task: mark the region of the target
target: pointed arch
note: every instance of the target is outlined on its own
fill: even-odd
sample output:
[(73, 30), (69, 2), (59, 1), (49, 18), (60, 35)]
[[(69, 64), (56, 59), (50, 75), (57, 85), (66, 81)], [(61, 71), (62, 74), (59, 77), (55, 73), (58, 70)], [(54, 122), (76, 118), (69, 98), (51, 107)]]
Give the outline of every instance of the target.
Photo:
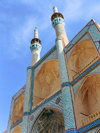
[(15, 105), (13, 109), (12, 119), (11, 124), (12, 125), (16, 123), (18, 121), (23, 118), (23, 113), (24, 105), (24, 101), (25, 95), (21, 95)]
[(100, 73), (96, 73), (88, 75), (87, 75), (81, 84), (77, 92), (75, 100), (75, 113), (77, 125), (80, 129), (81, 125), (81, 120), (100, 110)]
[(51, 59), (53, 60), (46, 61), (42, 66), (35, 78), (34, 80), (34, 84), (33, 97), (33, 108), (34, 108), (44, 100), (55, 93), (59, 90), (61, 89), (60, 76), (59, 71), (58, 60), (56, 59)]
[(44, 109), (43, 109), (41, 113), (40, 113), (35, 121), (35, 122), (32, 127), (31, 132), (32, 133), (36, 133), (37, 131), (41, 133), (44, 132), (42, 133), (47, 132), (52, 132), (50, 133), (54, 132), (57, 133), (59, 131), (64, 132), (65, 130), (64, 123), (64, 119), (62, 114), (59, 110), (51, 108), (46, 108)]
[(74, 48), (70, 55), (67, 65), (70, 82), (71, 81), (77, 76), (78, 76), (78, 73), (87, 69), (87, 65), (89, 68), (89, 63), (90, 65), (94, 63), (99, 55), (95, 47), (95, 45), (94, 45), (92, 40), (87, 40), (89, 39), (82, 41), (77, 44)]

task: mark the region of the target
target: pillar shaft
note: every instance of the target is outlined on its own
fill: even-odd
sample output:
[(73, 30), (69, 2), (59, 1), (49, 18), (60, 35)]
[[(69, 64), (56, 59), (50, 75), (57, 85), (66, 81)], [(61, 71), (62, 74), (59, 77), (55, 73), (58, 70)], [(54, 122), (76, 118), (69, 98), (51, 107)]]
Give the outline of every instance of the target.
[[(69, 86), (65, 86), (63, 87), (62, 88), (62, 95), (63, 101), (64, 115), (65, 127), (66, 133), (70, 131), (71, 133), (74, 132), (75, 132), (75, 121), (74, 117), (73, 108), (71, 96), (70, 88)], [(63, 82), (68, 82), (68, 76), (66, 67), (64, 54), (63, 49), (62, 42), (62, 38), (57, 38), (56, 41), (57, 50), (58, 56), (58, 60), (59, 66), (60, 76), (61, 84), (65, 83)]]
[[(31, 69), (29, 69), (28, 68), (27, 73), (26, 85), (25, 96), (24, 107), (23, 118), (22, 129), (22, 133), (28, 133), (28, 115), (29, 111), (30, 107), (29, 109), (30, 101), (30, 91), (31, 77)], [(24, 115), (25, 114), (27, 115)]]
[(34, 49), (33, 48), (32, 53), (31, 66), (32, 66), (37, 63), (40, 59), (40, 50), (38, 49)]
[(65, 28), (63, 23), (57, 23), (59, 24), (55, 25), (55, 30), (57, 39), (58, 38), (62, 38), (63, 49), (68, 43), (68, 39), (66, 33)]

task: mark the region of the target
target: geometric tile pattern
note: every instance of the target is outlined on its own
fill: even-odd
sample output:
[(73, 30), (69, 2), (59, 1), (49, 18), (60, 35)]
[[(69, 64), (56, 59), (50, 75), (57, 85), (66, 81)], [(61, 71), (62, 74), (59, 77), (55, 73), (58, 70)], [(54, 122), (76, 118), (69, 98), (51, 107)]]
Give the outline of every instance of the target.
[[(27, 112), (29, 112), (29, 105), (30, 93), (30, 89), (31, 75), (31, 69), (27, 69), (27, 74), (26, 87), (25, 94), (24, 107), (24, 113)], [(22, 129), (22, 133), (27, 133), (28, 123), (28, 116), (23, 116)]]
[(22, 133), (29, 133), (28, 130), (28, 117), (30, 116), (25, 116), (23, 117), (22, 128)]
[(70, 129), (75, 128), (75, 124), (74, 115), (72, 102), (70, 90), (69, 86), (65, 86), (67, 87), (63, 87), (62, 90), (63, 104), (64, 104), (63, 109), (64, 107), (64, 113), (65, 127), (66, 130)]
[[(75, 128), (75, 121), (74, 117), (73, 108), (72, 102), (70, 89), (69, 86), (64, 86), (62, 89), (63, 106), (64, 110), (64, 116), (65, 126), (65, 130), (66, 130), (70, 129)], [(61, 84), (65, 82), (66, 82), (70, 81), (68, 80), (68, 76), (66, 68), (65, 60), (64, 55), (62, 43), (62, 39), (61, 38), (57, 38), (56, 41), (57, 50), (58, 56), (59, 69), (60, 75)]]
[[(54, 108), (54, 109), (58, 109), (63, 114), (63, 103), (62, 102), (64, 102), (62, 101), (62, 94), (60, 93), (59, 95), (56, 96), (48, 102), (39, 107), (37, 110), (35, 110), (33, 113), (30, 114), (30, 116), (29, 116), (29, 133), (31, 133), (32, 128), (39, 115), (40, 115), (44, 108), (50, 108), (53, 109)], [(58, 104), (56, 104), (56, 100), (57, 98), (60, 98), (60, 102)], [(33, 117), (33, 120), (31, 121), (32, 118)], [(34, 116), (34, 117), (33, 116)]]

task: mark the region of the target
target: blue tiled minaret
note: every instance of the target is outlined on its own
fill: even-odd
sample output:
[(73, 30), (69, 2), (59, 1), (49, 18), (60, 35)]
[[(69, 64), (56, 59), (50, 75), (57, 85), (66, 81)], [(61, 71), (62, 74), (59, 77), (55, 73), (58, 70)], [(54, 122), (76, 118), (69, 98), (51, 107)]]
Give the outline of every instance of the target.
[[(75, 133), (76, 131), (75, 122), (73, 108), (72, 100), (71, 95), (71, 91), (70, 89), (68, 75), (66, 67), (65, 59), (63, 50), (64, 46), (68, 44), (68, 41), (65, 30), (64, 25), (65, 24), (63, 16), (60, 12), (59, 14), (56, 7), (53, 7), (54, 14), (53, 14), (51, 18), (53, 27), (55, 28), (56, 32), (57, 40), (56, 38), (56, 43), (58, 56), (59, 70), (60, 74), (61, 88), (63, 100), (64, 117), (65, 127), (66, 133)], [(68, 85), (64, 85), (65, 81), (67, 84)]]
[(63, 45), (63, 49), (68, 43), (68, 37), (67, 39), (65, 28), (64, 29), (65, 23), (64, 18), (62, 14), (58, 12), (57, 7), (54, 6), (53, 9), (54, 14), (51, 16), (52, 25), (55, 29), (57, 39), (59, 37), (63, 38), (62, 39)]
[[(30, 103), (29, 105), (30, 99), (30, 94), (31, 80), (32, 71), (32, 67), (28, 67), (27, 70), (27, 74), (26, 85), (25, 96), (24, 107), (23, 118), (22, 129), (22, 133), (28, 133), (28, 123), (29, 117), (30, 107), (29, 109)], [(38, 38), (38, 31), (36, 27), (35, 28), (34, 33), (34, 37), (31, 41), (30, 50), (31, 48), (32, 55), (31, 66), (33, 66), (40, 58), (41, 44), (41, 42)]]
[(41, 42), (38, 38), (38, 30), (35, 26), (34, 35), (34, 37), (31, 41), (30, 50), (31, 48), (32, 55), (31, 66), (33, 66), (40, 58), (41, 44)]

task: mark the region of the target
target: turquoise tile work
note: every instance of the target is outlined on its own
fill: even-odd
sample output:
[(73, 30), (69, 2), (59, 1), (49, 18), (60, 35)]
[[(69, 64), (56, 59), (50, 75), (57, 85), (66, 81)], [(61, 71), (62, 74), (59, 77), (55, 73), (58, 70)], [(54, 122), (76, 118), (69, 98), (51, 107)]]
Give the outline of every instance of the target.
[(85, 132), (88, 133), (96, 133), (99, 128), (100, 127), (95, 127), (97, 128), (91, 129), (92, 130)]
[(64, 111), (64, 115), (65, 125), (65, 129), (68, 130), (68, 129), (75, 128), (75, 124), (74, 115), (72, 102), (70, 90), (69, 86), (65, 86), (67, 87), (63, 87), (62, 90), (62, 94), (64, 106), (63, 105)]
[[(39, 108), (32, 113), (30, 114), (29, 119), (29, 133), (31, 133), (31, 131), (36, 120), (43, 110), (44, 109), (46, 108), (57, 109), (63, 114), (63, 106), (62, 99), (62, 95), (60, 92), (60, 94), (56, 96), (48, 102), (44, 104)], [(60, 99), (59, 103), (56, 102), (57, 98), (59, 98)]]
[(13, 109), (14, 105), (14, 99), (12, 98), (11, 106), (10, 111), (8, 123), (7, 129), (7, 133), (10, 133), (11, 122)]
[[(63, 102), (64, 116), (65, 126), (65, 130), (68, 130), (73, 128), (74, 130), (75, 126), (75, 122), (73, 108), (71, 96), (71, 94), (69, 86), (66, 86), (62, 88), (62, 94)], [(65, 61), (63, 49), (62, 43), (62, 39), (61, 38), (57, 38), (56, 41), (57, 48), (58, 58), (59, 66), (60, 76), (61, 84), (62, 84), (69, 81), (68, 79), (68, 75), (67, 73)]]
[[(89, 132), (89, 133), (96, 133), (97, 132), (97, 130), (94, 130), (93, 128), (97, 127), (98, 125), (100, 125), (100, 119), (97, 120), (87, 125), (82, 128), (80, 128), (79, 130), (77, 130), (77, 133), (82, 133), (87, 131), (87, 133)], [(91, 130), (89, 131), (90, 128)], [(94, 132), (92, 132), (94, 130)], [(93, 129), (93, 130), (92, 129)], [(91, 130), (92, 130), (92, 131)]]
[(23, 118), (22, 129), (22, 133), (29, 133), (28, 128), (28, 120), (29, 116), (24, 116)]
[[(29, 112), (29, 102), (30, 96), (30, 92), (31, 88), (30, 90), (31, 85), (30, 87), (31, 79), (31, 69), (28, 69), (27, 72), (26, 87), (25, 95), (24, 108), (24, 113), (27, 112)], [(22, 130), (22, 133), (27, 133), (28, 123), (28, 116), (23, 116)]]

